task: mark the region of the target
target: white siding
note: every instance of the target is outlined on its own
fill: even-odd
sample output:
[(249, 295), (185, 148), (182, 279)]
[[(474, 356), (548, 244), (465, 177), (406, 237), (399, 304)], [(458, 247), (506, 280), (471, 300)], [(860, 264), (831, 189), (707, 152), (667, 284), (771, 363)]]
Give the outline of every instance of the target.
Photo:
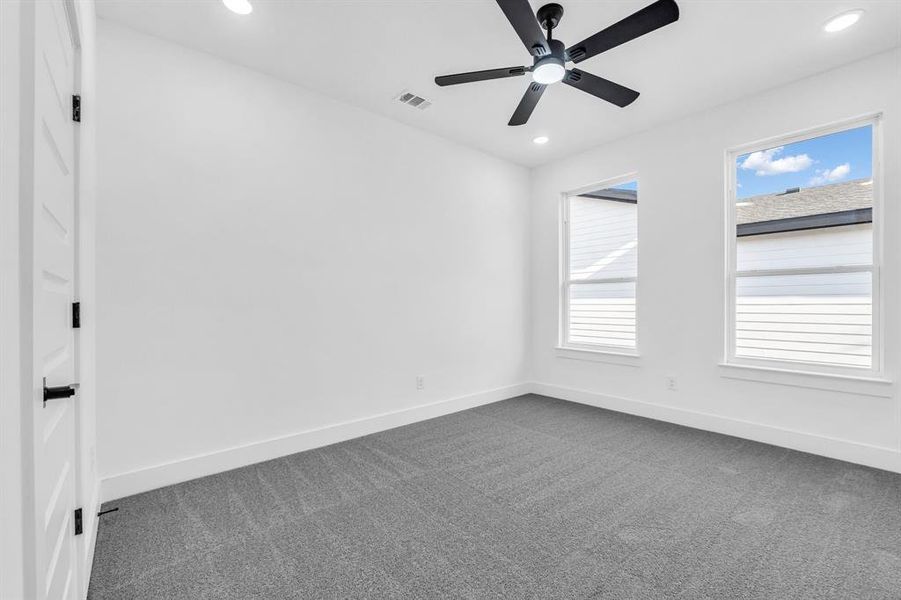
[[(868, 368), (872, 363), (872, 275), (867, 269), (872, 263), (872, 224), (862, 224), (822, 229), (742, 237), (737, 240), (736, 319), (735, 352), (738, 357), (779, 360)], [(787, 269), (823, 269), (864, 267), (850, 272), (803, 272), (773, 275), (740, 275), (753, 271)]]
[(566, 342), (575, 345), (591, 345), (621, 348), (636, 348), (636, 342), (637, 215), (637, 204), (575, 196), (569, 199), (569, 282), (567, 291), (568, 313), (566, 324)]
[(632, 348), (636, 346), (635, 281), (629, 282), (582, 284), (575, 284), (570, 287), (569, 332), (569, 342), (576, 344), (588, 344)]
[(572, 196), (570, 200), (570, 264), (569, 273), (572, 280), (630, 277), (637, 276), (637, 204)]
[(813, 268), (840, 265), (872, 265), (872, 223), (861, 224), (819, 229), (739, 237), (737, 241), (737, 271), (795, 268)]

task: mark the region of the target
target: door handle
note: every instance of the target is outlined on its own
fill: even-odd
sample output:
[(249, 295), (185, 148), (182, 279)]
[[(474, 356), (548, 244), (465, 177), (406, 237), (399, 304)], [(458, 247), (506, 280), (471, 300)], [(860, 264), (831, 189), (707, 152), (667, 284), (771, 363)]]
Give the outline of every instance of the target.
[(68, 398), (75, 394), (79, 386), (77, 383), (71, 385), (65, 386), (48, 387), (46, 384), (46, 377), (44, 380), (43, 397), (44, 405), (48, 400)]

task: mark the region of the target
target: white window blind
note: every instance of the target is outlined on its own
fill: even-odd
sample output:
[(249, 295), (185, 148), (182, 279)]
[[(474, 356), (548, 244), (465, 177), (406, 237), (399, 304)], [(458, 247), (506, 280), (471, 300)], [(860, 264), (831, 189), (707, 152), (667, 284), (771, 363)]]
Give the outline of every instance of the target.
[(606, 347), (622, 349), (636, 349), (637, 219), (637, 185), (627, 184), (621, 187), (608, 188), (582, 196), (570, 196), (567, 200), (567, 262), (563, 286), (564, 316), (563, 329), (564, 345)]
[[(809, 187), (742, 198), (736, 204), (736, 234), (734, 278), (733, 354), (740, 359), (802, 363), (828, 367), (872, 369), (874, 364), (874, 280), (878, 272), (874, 264), (873, 216), (873, 181), (869, 165), (861, 166), (859, 162), (854, 166), (866, 176), (833, 182), (812, 180)], [(803, 149), (813, 157), (819, 147), (809, 142)], [(789, 144), (779, 151), (785, 155), (798, 155)], [(831, 137), (829, 143), (840, 148), (840, 138)], [(736, 168), (743, 164), (740, 156)]]

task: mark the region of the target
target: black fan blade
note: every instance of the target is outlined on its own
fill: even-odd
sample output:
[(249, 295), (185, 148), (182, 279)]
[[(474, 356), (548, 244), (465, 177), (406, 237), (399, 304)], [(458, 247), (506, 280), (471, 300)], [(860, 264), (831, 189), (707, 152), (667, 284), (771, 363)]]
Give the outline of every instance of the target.
[(510, 126), (516, 126), (525, 124), (529, 119), (540, 98), (547, 86), (533, 82), (528, 87), (508, 124)]
[(573, 62), (578, 63), (678, 20), (679, 16), (679, 8), (673, 0), (659, 0), (626, 18), (578, 43), (567, 49), (568, 56)]
[(528, 0), (496, 0), (499, 6), (531, 55), (536, 56), (543, 56), (550, 53), (550, 49), (539, 24), (533, 12)]
[(435, 77), (435, 83), (440, 86), (446, 86), (488, 80), (518, 76), (522, 75), (526, 73), (526, 68), (521, 66), (515, 67), (485, 70), (441, 76)]
[(563, 80), (564, 83), (621, 107), (625, 107), (635, 101), (640, 93), (605, 79), (577, 69), (568, 70)]

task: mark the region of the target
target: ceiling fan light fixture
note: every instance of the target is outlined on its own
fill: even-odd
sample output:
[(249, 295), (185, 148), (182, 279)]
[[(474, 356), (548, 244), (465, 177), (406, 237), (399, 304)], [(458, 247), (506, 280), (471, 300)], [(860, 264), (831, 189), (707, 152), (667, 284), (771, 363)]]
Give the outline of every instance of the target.
[(850, 27), (859, 21), (864, 11), (861, 9), (856, 9), (844, 12), (830, 19), (823, 27), (824, 31), (831, 33), (842, 31)]
[(236, 14), (245, 15), (252, 13), (253, 8), (249, 0), (222, 0), (224, 5), (230, 10)]
[(549, 140), (549, 137), (545, 136), (538, 136), (533, 139), (533, 143), (537, 145), (542, 145), (546, 144)]
[(579, 63), (583, 61), (675, 22), (679, 19), (679, 8), (675, 0), (656, 0), (642, 9), (601, 30), (569, 48), (561, 40), (554, 38), (554, 31), (563, 16), (563, 7), (556, 3), (545, 4), (534, 13), (529, 0), (496, 0), (497, 4), (524, 45), (532, 60), (532, 66), (514, 66), (437, 76), (434, 82), (440, 87), (523, 76), (530, 72), (532, 81), (528, 85), (507, 126), (521, 126), (527, 123), (548, 85), (560, 82), (621, 108), (631, 105), (639, 96), (639, 92), (576, 68), (566, 69), (566, 63)]
[(533, 80), (537, 83), (544, 85), (548, 85), (562, 81), (565, 74), (565, 68), (562, 60), (555, 57), (548, 57), (535, 65), (531, 71)]

